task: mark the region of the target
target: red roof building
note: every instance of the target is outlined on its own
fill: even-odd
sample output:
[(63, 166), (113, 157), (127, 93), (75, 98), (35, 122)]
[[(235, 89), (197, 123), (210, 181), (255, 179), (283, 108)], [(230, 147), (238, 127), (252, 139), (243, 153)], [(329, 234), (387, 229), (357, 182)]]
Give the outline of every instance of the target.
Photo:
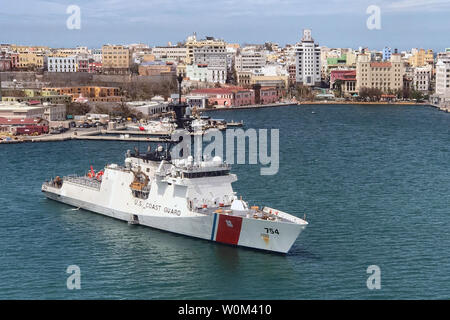
[(356, 70), (332, 70), (330, 76), (330, 88), (332, 89), (336, 89), (335, 83), (339, 80), (341, 81), (341, 85), (340, 87), (341, 93), (345, 96), (351, 96), (355, 94), (356, 94)]

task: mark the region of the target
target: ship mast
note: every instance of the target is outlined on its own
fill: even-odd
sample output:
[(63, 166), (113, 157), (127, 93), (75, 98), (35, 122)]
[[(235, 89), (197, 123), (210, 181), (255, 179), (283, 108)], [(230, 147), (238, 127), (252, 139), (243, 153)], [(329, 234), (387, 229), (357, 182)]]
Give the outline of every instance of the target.
[(178, 99), (178, 103), (173, 102), (168, 106), (170, 110), (174, 111), (175, 115), (175, 123), (177, 124), (177, 128), (180, 129), (185, 129), (191, 131), (191, 127), (190, 125), (192, 121), (192, 119), (185, 114), (186, 110), (188, 106), (186, 103), (182, 103), (182, 83), (184, 76), (185, 75), (181, 72), (180, 72), (177, 77), (178, 87), (179, 98)]

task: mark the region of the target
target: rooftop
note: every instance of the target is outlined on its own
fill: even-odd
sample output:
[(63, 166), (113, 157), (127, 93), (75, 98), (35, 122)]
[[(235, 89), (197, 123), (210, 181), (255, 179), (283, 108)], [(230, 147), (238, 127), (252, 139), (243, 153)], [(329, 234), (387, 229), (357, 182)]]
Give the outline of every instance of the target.
[(391, 62), (371, 62), (370, 65), (371, 67), (375, 67), (390, 68), (392, 66)]

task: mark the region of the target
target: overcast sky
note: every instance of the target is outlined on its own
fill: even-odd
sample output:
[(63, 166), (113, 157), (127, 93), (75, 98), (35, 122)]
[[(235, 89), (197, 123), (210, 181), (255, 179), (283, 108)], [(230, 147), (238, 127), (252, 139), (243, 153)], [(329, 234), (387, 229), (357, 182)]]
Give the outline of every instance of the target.
[[(262, 43), (266, 41), (276, 42), (282, 45), (299, 42), (303, 28), (312, 28), (313, 38), (321, 45), (332, 47), (348, 47), (357, 48), (361, 46), (377, 49), (387, 46), (404, 50), (412, 47), (429, 48), (440, 51), (450, 46), (450, 0), (399, 0), (395, 1), (357, 0), (178, 0), (64, 0), (57, 1), (27, 0), (0, 0), (0, 43), (6, 43), (44, 45), (55, 47), (71, 47), (79, 45), (98, 47), (105, 43), (127, 44), (132, 43), (143, 43), (153, 46), (182, 41), (193, 32), (197, 32), (198, 37), (213, 36), (223, 39), (231, 43)], [(69, 16), (66, 12), (68, 5), (78, 5), (81, 10), (81, 28), (77, 30), (69, 30), (65, 24)], [(381, 12), (381, 30), (369, 30), (365, 24), (370, 15), (365, 12), (370, 5), (380, 6)]]

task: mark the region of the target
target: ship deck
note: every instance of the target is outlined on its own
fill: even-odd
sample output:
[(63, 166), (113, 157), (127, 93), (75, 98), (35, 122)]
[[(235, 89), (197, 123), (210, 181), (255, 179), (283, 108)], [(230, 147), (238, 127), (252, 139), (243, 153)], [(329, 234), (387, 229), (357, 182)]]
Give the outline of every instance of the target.
[(199, 208), (195, 210), (195, 212), (207, 215), (212, 215), (216, 213), (232, 216), (260, 220), (266, 220), (270, 221), (290, 223), (295, 223), (290, 220), (283, 217), (278, 216), (274, 214), (269, 214), (263, 210), (257, 210), (251, 209), (248, 211), (243, 211), (231, 210), (229, 205), (224, 207), (204, 208)]

